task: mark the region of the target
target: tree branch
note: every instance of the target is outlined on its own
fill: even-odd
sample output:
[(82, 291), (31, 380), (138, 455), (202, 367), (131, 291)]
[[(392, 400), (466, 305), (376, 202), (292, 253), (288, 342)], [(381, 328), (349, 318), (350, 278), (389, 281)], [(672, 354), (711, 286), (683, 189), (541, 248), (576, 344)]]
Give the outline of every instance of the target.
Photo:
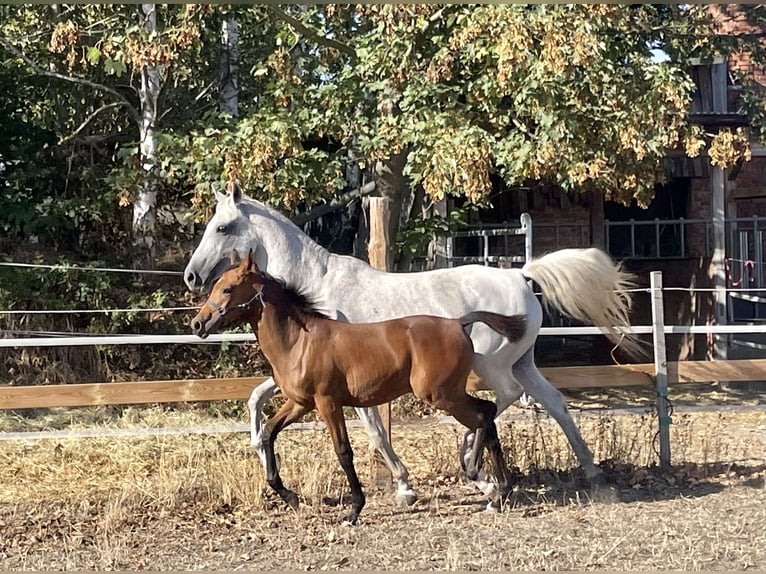
[(123, 106), (125, 104), (122, 102), (116, 102), (107, 104), (97, 109), (85, 119), (81, 125), (74, 131), (71, 134), (60, 140), (59, 145), (62, 145), (70, 141), (76, 137), (96, 116), (102, 112), (112, 108)]
[(295, 216), (290, 219), (299, 226), (333, 212), (344, 207), (354, 199), (372, 194), (376, 189), (376, 183), (373, 181), (346, 193), (340, 197), (325, 204), (319, 205), (314, 207), (306, 213)]
[(333, 39), (324, 37), (315, 31), (309, 28), (297, 19), (289, 15), (277, 6), (272, 4), (266, 6), (274, 15), (282, 21), (293, 27), (296, 31), (322, 45), (336, 49), (341, 52), (356, 58), (356, 53), (354, 49), (347, 45)]
[(130, 114), (137, 123), (140, 123), (140, 115), (138, 111), (127, 98), (115, 90), (107, 86), (81, 78), (78, 78), (46, 70), (28, 57), (5, 38), (0, 37), (0, 45), (26, 63), (36, 74), (86, 86), (107, 92), (115, 97), (119, 100), (119, 105), (125, 106)]

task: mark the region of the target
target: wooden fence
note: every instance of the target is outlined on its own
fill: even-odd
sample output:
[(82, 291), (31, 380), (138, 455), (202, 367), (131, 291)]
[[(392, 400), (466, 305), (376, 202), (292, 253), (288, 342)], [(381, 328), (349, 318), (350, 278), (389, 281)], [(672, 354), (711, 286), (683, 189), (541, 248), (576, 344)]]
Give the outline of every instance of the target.
[[(628, 330), (635, 334), (651, 333), (654, 353), (654, 363), (625, 365), (558, 367), (540, 369), (556, 388), (569, 388), (646, 386), (656, 397), (660, 445), (660, 459), (663, 466), (670, 465), (669, 426), (671, 422), (667, 412), (668, 385), (686, 382), (740, 381), (766, 381), (766, 359), (719, 361), (695, 361), (667, 363), (665, 352), (665, 335), (671, 333), (709, 332), (714, 333), (763, 331), (761, 326), (664, 326), (662, 276), (660, 272), (652, 272), (650, 292), (652, 297), (652, 327), (632, 327)], [(0, 409), (14, 409), (157, 403), (247, 399), (253, 388), (264, 381), (264, 376), (225, 379), (192, 379), (176, 381), (149, 381), (122, 383), (73, 384), (48, 386), (0, 386)], [(0, 339), (1, 346), (35, 346), (46, 340), (20, 341)], [(105, 344), (96, 338), (89, 341), (47, 341), (51, 344)], [(484, 390), (481, 382), (472, 376), (469, 380), (470, 390)], [(566, 332), (601, 331), (592, 327), (562, 328)], [(385, 253), (381, 252), (376, 260), (379, 267), (385, 267)], [(110, 341), (111, 344), (138, 343), (139, 336), (131, 340)], [(390, 432), (390, 404), (383, 414)]]
[[(267, 377), (240, 377), (240, 378), (198, 379), (29, 386), (0, 386), (0, 409), (16, 409), (183, 402), (226, 400), (246, 400), (255, 386), (264, 381)], [(540, 368), (543, 375), (559, 389), (605, 388), (612, 387), (645, 386), (649, 392), (655, 390), (654, 363), (644, 364)], [(727, 381), (751, 381), (766, 380), (766, 359), (668, 362), (668, 386), (680, 383)], [(470, 390), (487, 390), (480, 381), (472, 374), (469, 381)]]

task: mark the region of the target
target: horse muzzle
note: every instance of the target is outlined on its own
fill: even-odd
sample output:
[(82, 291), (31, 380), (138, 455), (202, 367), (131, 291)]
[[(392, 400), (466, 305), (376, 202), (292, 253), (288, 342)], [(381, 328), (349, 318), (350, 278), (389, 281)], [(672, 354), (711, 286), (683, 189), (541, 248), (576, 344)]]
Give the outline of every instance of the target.
[(201, 317), (201, 314), (196, 315), (189, 324), (194, 334), (203, 339), (207, 338), (210, 333), (210, 324), (212, 321), (212, 316), (208, 314), (207, 317)]

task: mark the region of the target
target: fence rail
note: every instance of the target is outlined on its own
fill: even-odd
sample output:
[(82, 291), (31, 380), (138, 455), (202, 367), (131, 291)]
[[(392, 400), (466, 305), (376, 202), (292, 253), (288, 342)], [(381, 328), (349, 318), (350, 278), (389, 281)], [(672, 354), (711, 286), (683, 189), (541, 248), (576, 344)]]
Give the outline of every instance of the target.
[[(695, 333), (763, 333), (762, 325), (704, 325), (690, 326), (664, 325), (661, 310), (663, 306), (661, 272), (651, 272), (651, 294), (654, 300), (651, 326), (624, 327), (623, 332), (637, 334), (652, 334), (655, 352), (654, 363), (623, 365), (556, 367), (540, 369), (557, 388), (617, 387), (646, 385), (654, 389), (660, 407), (667, 398), (667, 387), (675, 383), (725, 381), (766, 381), (766, 359), (666, 362), (664, 342), (666, 334)], [(0, 386), (0, 409), (14, 409), (226, 400), (246, 400), (254, 387), (264, 381), (264, 376), (226, 379), (190, 379), (178, 381), (155, 381), (35, 386)], [(166, 343), (199, 343), (204, 342), (192, 336), (55, 337), (18, 339), (0, 339), (0, 347), (10, 347)], [(541, 328), (540, 335), (580, 335), (603, 334), (605, 330), (595, 327)], [(252, 334), (238, 333), (209, 338), (214, 342), (253, 340)], [(659, 431), (661, 438), (669, 433), (670, 417), (658, 408)], [(660, 459), (664, 467), (670, 463), (669, 440), (661, 440)], [(470, 390), (486, 390), (481, 382), (473, 376), (469, 380)]]
[[(115, 382), (29, 386), (0, 386), (0, 410), (12, 410), (16, 409), (118, 405), (247, 399), (254, 388), (268, 377), (250, 377), (170, 380), (162, 381)], [(560, 389), (621, 387), (654, 385), (655, 364), (651, 363), (592, 366), (550, 367), (540, 369), (544, 376)], [(766, 359), (746, 359), (748, 360), (670, 362), (667, 366), (669, 384), (723, 381), (751, 381), (766, 380)], [(468, 379), (469, 390), (489, 390), (473, 373)]]

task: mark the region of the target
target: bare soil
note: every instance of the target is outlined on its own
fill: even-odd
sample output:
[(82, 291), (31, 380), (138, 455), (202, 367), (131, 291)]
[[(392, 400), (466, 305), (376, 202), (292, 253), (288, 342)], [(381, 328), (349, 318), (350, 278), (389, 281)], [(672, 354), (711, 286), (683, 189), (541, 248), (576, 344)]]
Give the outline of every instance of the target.
[(500, 424), (504, 446), (517, 468), (519, 484), (513, 501), (499, 514), (485, 512), (485, 499), (461, 478), (455, 459), (462, 429), (428, 420), (394, 426), (394, 443), (410, 469), (420, 499), (412, 508), (396, 507), (387, 483), (379, 474), (360, 430), (351, 430), (359, 472), (369, 499), (357, 527), (344, 526), (346, 486), (324, 431), (285, 431), (278, 444), (285, 482), (301, 494), (302, 508), (293, 512), (266, 489), (256, 457), (250, 452), (245, 434), (233, 435), (24, 441), (0, 443), (0, 569), (239, 570), (355, 570), (360, 569), (449, 570), (664, 570), (668, 569), (741, 570), (766, 566), (766, 505), (764, 443), (766, 416), (762, 409), (745, 412), (676, 413), (672, 431), (673, 467), (661, 472), (652, 448), (653, 418), (641, 415), (579, 417), (578, 423), (606, 473), (608, 486), (593, 492), (586, 490), (558, 429), (545, 417), (520, 414)]

